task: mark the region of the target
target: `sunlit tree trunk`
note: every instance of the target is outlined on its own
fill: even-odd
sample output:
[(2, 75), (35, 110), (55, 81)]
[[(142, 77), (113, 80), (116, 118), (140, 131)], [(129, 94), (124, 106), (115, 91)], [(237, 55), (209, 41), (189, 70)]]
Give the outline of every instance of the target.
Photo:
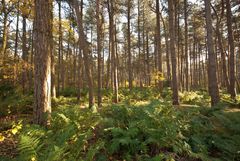
[(42, 125), (49, 125), (49, 118), (51, 111), (51, 44), (50, 46), (51, 40), (51, 22), (52, 24), (51, 15), (52, 9), (51, 0), (44, 0), (46, 1), (39, 0), (35, 0), (35, 5), (34, 28), (35, 33), (34, 33), (35, 63), (35, 71), (34, 94), (34, 123)]
[[(56, 98), (56, 82), (55, 67), (55, 55), (54, 48), (53, 33), (51, 33), (50, 36), (51, 36), (50, 41), (51, 58), (51, 96), (52, 98)], [(50, 31), (53, 31), (53, 22), (52, 20), (50, 26)], [(53, 21), (53, 12), (50, 12), (51, 21), (52, 19)], [(53, 6), (52, 2), (50, 5), (51, 5), (51, 9), (53, 7), (52, 4)]]
[(58, 78), (57, 85), (57, 94), (59, 97), (61, 88), (61, 82), (63, 82), (62, 85), (62, 90), (64, 87), (63, 88), (64, 80), (62, 80), (62, 78), (64, 79), (62, 75), (63, 75), (63, 68), (62, 53), (63, 55), (62, 47), (63, 49), (62, 40), (62, 26), (61, 11), (61, 1), (58, 1), (58, 16), (59, 26), (58, 30), (59, 34), (58, 39), (58, 67), (57, 80)]
[(3, 29), (2, 36), (3, 34), (2, 39), (1, 54), (0, 56), (2, 57), (2, 62), (3, 66), (5, 65), (6, 51), (7, 44), (8, 34), (8, 29), (7, 20), (8, 16), (6, 8), (6, 4), (5, 0), (2, 0), (2, 5), (3, 21)]

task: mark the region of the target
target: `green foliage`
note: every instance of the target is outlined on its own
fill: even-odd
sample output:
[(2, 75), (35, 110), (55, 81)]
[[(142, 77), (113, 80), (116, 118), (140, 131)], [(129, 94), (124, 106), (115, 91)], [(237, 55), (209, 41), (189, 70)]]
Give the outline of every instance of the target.
[(92, 158), (92, 155), (96, 154), (97, 147), (91, 147), (91, 152), (88, 153), (86, 150), (88, 143), (93, 137), (93, 130), (95, 126), (100, 119), (98, 114), (93, 114), (88, 110), (81, 111), (76, 108), (66, 108), (60, 107), (56, 113), (55, 111), (52, 115), (51, 126), (47, 129), (43, 129), (37, 126), (31, 125), (27, 125), (24, 129), (20, 136), (20, 142), (19, 147), (20, 153), (19, 160), (28, 160), (34, 158), (37, 160), (43, 160), (56, 161), (61, 159), (66, 160), (84, 160), (87, 158)]
[(5, 85), (0, 86), (0, 117), (6, 116), (9, 115), (13, 115), (18, 113), (25, 114), (29, 113), (32, 111), (33, 97), (30, 95), (23, 95), (18, 92), (13, 86), (5, 84)]
[(189, 147), (185, 140), (184, 136), (181, 133), (181, 122), (174, 111), (173, 107), (166, 103), (161, 102), (157, 101), (153, 101), (146, 106), (130, 106), (130, 107), (125, 104), (119, 105), (115, 105), (107, 109), (104, 114), (104, 118), (100, 125), (104, 130), (102, 136), (108, 144), (105, 148), (109, 155), (117, 156), (120, 160), (124, 159), (129, 160), (142, 160), (147, 158), (149, 159), (157, 155), (164, 154), (168, 151), (169, 152), (174, 152), (178, 154), (184, 153), (188, 153)]
[[(19, 143), (18, 148), (20, 153), (17, 160), (36, 160), (40, 161), (45, 160), (49, 161), (66, 160), (66, 161), (79, 160), (89, 161), (96, 160), (102, 161), (109, 160), (137, 160), (141, 161), (178, 160), (202, 160), (206, 161), (223, 160), (240, 160), (239, 150), (240, 148), (240, 128), (239, 124), (240, 120), (240, 114), (237, 103), (233, 102), (228, 94), (221, 94), (221, 103), (217, 106), (213, 108), (209, 108), (210, 99), (206, 92), (202, 91), (190, 92), (185, 92), (180, 94), (180, 98), (184, 105), (177, 107), (171, 106), (171, 89), (165, 88), (160, 96), (157, 89), (145, 88), (135, 88), (131, 90), (122, 88), (120, 90), (120, 98), (121, 102), (117, 104), (109, 104), (112, 100), (113, 95), (111, 90), (103, 90), (104, 96), (103, 108), (87, 109), (83, 102), (79, 106), (76, 97), (60, 97), (52, 100), (53, 111), (51, 122), (51, 126), (46, 129), (35, 125), (25, 125), (19, 136)], [(12, 94), (6, 100), (18, 98), (18, 104), (30, 104), (32, 98), (25, 96), (26, 97)]]
[(206, 92), (204, 91), (189, 91), (191, 92), (184, 91), (182, 94), (181, 92), (179, 93), (180, 101), (183, 103), (195, 105), (204, 106), (208, 106), (210, 102), (210, 98)]
[(207, 108), (201, 108), (193, 110), (187, 110), (187, 113), (184, 113), (185, 116), (188, 115), (191, 127), (185, 131), (184, 135), (189, 138), (188, 142), (191, 146), (193, 152), (198, 156), (204, 160), (213, 160), (213, 158), (220, 158), (223, 160), (239, 160), (240, 158), (239, 152), (240, 146), (240, 128), (239, 124), (240, 112), (231, 111), (231, 108), (228, 109), (220, 107), (222, 108), (209, 109)]
[[(78, 91), (78, 89), (74, 87), (66, 87), (68, 88), (64, 88), (64, 89), (60, 91), (60, 95), (66, 97), (77, 97)], [(88, 92), (88, 90), (86, 89), (81, 89), (80, 92), (81, 97), (86, 97)]]

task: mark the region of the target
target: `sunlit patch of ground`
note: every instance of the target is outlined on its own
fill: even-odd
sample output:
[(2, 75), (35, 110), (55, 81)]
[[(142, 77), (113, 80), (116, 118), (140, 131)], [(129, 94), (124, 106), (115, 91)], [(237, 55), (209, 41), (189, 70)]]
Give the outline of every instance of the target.
[(224, 112), (229, 113), (231, 113), (240, 112), (240, 108), (226, 108), (224, 111)]

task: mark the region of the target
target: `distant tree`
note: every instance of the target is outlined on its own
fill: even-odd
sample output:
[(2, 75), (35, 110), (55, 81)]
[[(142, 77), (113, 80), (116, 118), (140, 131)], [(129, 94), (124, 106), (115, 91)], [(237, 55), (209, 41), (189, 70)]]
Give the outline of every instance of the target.
[(83, 56), (85, 69), (87, 77), (88, 84), (89, 90), (89, 108), (93, 107), (95, 102), (94, 95), (93, 79), (92, 76), (92, 69), (90, 65), (91, 65), (89, 56), (90, 52), (90, 48), (89, 44), (86, 39), (84, 32), (82, 17), (82, 15), (79, 9), (81, 5), (82, 4), (79, 4), (78, 0), (74, 0), (69, 3), (72, 8), (74, 9), (77, 25), (79, 40), (81, 42), (80, 44), (80, 48), (83, 52)]
[(230, 83), (229, 90), (232, 99), (235, 99), (236, 95), (235, 88), (235, 51), (234, 42), (232, 26), (232, 16), (231, 5), (230, 0), (226, 0), (225, 3), (226, 1), (227, 17), (227, 22), (228, 38), (228, 42), (230, 51), (229, 62), (229, 73)]
[(102, 100), (102, 91), (101, 93), (102, 87), (102, 55), (103, 41), (103, 21), (102, 1), (100, 0), (96, 0), (96, 9), (97, 25), (97, 46), (98, 62), (98, 93), (98, 106), (101, 106)]

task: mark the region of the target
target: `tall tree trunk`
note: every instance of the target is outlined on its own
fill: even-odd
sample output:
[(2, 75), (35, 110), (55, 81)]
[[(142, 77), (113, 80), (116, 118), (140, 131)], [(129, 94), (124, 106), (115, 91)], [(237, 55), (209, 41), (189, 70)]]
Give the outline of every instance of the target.
[[(158, 63), (157, 62), (158, 66), (158, 71), (159, 71), (161, 75), (163, 75), (162, 64), (162, 59), (161, 46), (161, 42), (160, 27), (160, 9), (159, 0), (156, 0), (156, 46), (157, 50), (155, 51), (157, 51)], [(157, 80), (159, 81), (159, 87), (161, 93), (163, 86), (163, 84), (161, 80)]]
[(128, 67), (129, 83), (129, 89), (132, 89), (132, 79), (133, 75), (132, 72), (133, 74), (132, 69), (132, 62), (131, 47), (131, 36), (130, 29), (131, 13), (131, 0), (128, 0), (127, 3), (127, 34), (128, 50)]
[(218, 45), (221, 55), (222, 71), (224, 86), (226, 86), (228, 90), (229, 92), (230, 90), (229, 80), (228, 76), (227, 67), (226, 60), (226, 56), (225, 52), (223, 48), (222, 38), (219, 28), (219, 22), (216, 26), (216, 34), (218, 41)]
[(169, 35), (167, 30), (166, 25), (161, 13), (160, 12), (160, 16), (163, 24), (164, 34), (165, 40), (166, 56), (167, 72), (167, 78), (168, 84), (170, 84), (171, 76), (171, 69), (170, 65), (169, 50), (169, 42), (168, 38), (169, 40)]
[(138, 5), (138, 12), (137, 25), (138, 41), (138, 56), (139, 62), (137, 66), (137, 71), (139, 79), (139, 86), (141, 86), (141, 82), (140, 84), (142, 78), (141, 77), (141, 38), (140, 23), (140, 0), (137, 1)]
[(77, 21), (78, 33), (79, 39), (81, 43), (80, 42), (80, 47), (83, 52), (83, 56), (85, 69), (87, 77), (88, 84), (89, 90), (89, 108), (93, 107), (94, 105), (95, 100), (94, 99), (94, 89), (93, 85), (92, 70), (90, 65), (91, 65), (90, 61), (91, 61), (89, 57), (90, 51), (89, 43), (87, 41), (84, 32), (82, 17), (82, 14), (79, 9), (80, 4), (79, 6), (78, 0), (73, 0), (70, 4), (74, 10), (75, 11), (76, 21)]
[(115, 36), (115, 32), (117, 32), (113, 30), (115, 30), (114, 19), (114, 5), (115, 1), (113, 0), (110, 1), (108, 0), (108, 5), (109, 19), (110, 27), (109, 25), (110, 35), (110, 39), (109, 37), (111, 44), (111, 49), (112, 65), (113, 80), (114, 96), (114, 100), (113, 100), (116, 104), (118, 101), (118, 84), (117, 73), (118, 75), (117, 70), (117, 62), (115, 50), (115, 42), (114, 44)]
[(61, 1), (58, 1), (58, 13), (59, 11), (58, 16), (59, 24), (58, 28), (59, 26), (58, 30), (59, 34), (58, 41), (58, 69), (57, 80), (58, 78), (57, 85), (57, 93), (58, 97), (60, 94), (61, 86), (60, 88), (61, 81), (63, 82), (63, 79), (62, 81), (61, 79), (62, 75), (63, 67), (63, 62), (61, 61), (62, 59), (62, 46), (63, 48), (62, 43), (62, 29), (61, 14)]
[[(51, 32), (50, 37), (51, 35), (50, 42), (51, 58), (51, 96), (52, 98), (56, 98), (56, 82), (55, 67), (55, 59), (54, 44), (53, 35)], [(52, 20), (50, 26), (50, 31), (53, 31), (53, 22)], [(52, 19), (53, 21), (53, 12), (50, 12), (51, 21)], [(51, 5), (54, 5), (52, 3), (51, 3)], [(51, 6), (52, 9), (53, 6), (52, 6)]]
[(234, 41), (232, 27), (232, 16), (230, 0), (226, 0), (227, 16), (227, 21), (228, 37), (228, 42), (230, 51), (229, 62), (229, 70), (230, 86), (229, 90), (232, 99), (235, 99), (236, 95), (235, 86), (235, 52)]
[(27, 43), (26, 28), (26, 18), (27, 17), (23, 16), (22, 25), (23, 25), (22, 27), (23, 31), (22, 36), (22, 53), (23, 65), (22, 80), (22, 86), (23, 94), (27, 93), (26, 92), (27, 86), (26, 88), (27, 82), (27, 72), (28, 68), (27, 70), (28, 62), (28, 54)]
[(101, 0), (97, 0), (96, 3), (96, 8), (97, 6), (96, 10), (97, 24), (97, 48), (98, 60), (97, 64), (98, 62), (98, 107), (100, 107), (102, 102), (102, 92), (101, 94), (102, 86), (102, 62), (101, 64), (102, 57), (102, 53), (101, 55), (102, 49), (102, 36), (103, 20), (102, 11), (100, 7), (102, 2), (99, 1)]
[(175, 6), (173, 2), (176, 2), (172, 0), (168, 0), (169, 14), (169, 24), (170, 42), (170, 49), (172, 64), (172, 81), (173, 99), (173, 105), (179, 105), (178, 90), (178, 86), (177, 69), (176, 55), (175, 46), (175, 19), (174, 21), (175, 13)]
[(205, 10), (207, 33), (207, 41), (208, 59), (208, 81), (209, 91), (211, 98), (211, 104), (212, 106), (216, 105), (219, 101), (220, 100), (219, 95), (218, 83), (216, 71), (216, 62), (214, 50), (213, 41), (212, 35), (213, 37), (212, 30), (213, 30), (212, 25), (212, 19), (211, 14), (210, 1), (208, 0), (204, 0), (205, 4)]
[(35, 71), (34, 94), (34, 123), (42, 125), (48, 125), (49, 123), (49, 118), (51, 111), (51, 49), (50, 44), (52, 40), (51, 39), (51, 22), (52, 24), (51, 15), (52, 10), (51, 5), (51, 0), (44, 0), (46, 1), (38, 0), (34, 0), (35, 4), (34, 29), (35, 33), (34, 37), (35, 37), (34, 41), (35, 55)]
[(3, 31), (2, 36), (3, 34), (2, 39), (2, 45), (0, 53), (1, 54), (0, 56), (2, 57), (2, 61), (3, 67), (5, 63), (6, 51), (7, 46), (8, 34), (8, 29), (7, 20), (8, 16), (6, 8), (6, 4), (5, 0), (2, 0), (2, 5), (3, 21)]
[(19, 0), (18, 0), (17, 7), (17, 13), (16, 32), (15, 42), (14, 53), (14, 60), (15, 64), (14, 69), (14, 85), (16, 85), (17, 81), (18, 65), (18, 60), (17, 56), (18, 48), (18, 41), (19, 37), (18, 39), (19, 35), (18, 36), (19, 32), (19, 17), (20, 13), (19, 6)]
[(185, 66), (186, 65), (185, 69), (186, 83), (186, 90), (189, 91), (189, 76), (188, 78), (189, 72), (188, 57), (188, 18), (187, 7), (188, 1), (186, 0), (184, 0), (184, 19), (185, 27), (184, 25), (185, 29), (185, 64), (186, 62)]
[(146, 59), (147, 73), (148, 73), (147, 76), (147, 83), (149, 87), (151, 84), (151, 76), (150, 71), (151, 73), (150, 68), (150, 60), (149, 45), (149, 33), (150, 32), (146, 31)]

